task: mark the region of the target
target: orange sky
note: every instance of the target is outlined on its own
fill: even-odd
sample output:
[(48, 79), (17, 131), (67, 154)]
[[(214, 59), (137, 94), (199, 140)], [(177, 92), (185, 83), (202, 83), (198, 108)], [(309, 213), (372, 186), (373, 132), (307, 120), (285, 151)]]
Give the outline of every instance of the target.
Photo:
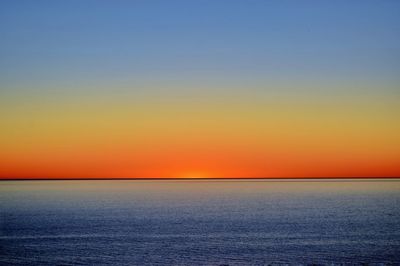
[(41, 105), (33, 101), (2, 105), (11, 113), (2, 116), (2, 122), (5, 126), (1, 133), (0, 178), (47, 178), (188, 177), (311, 177), (400, 176), (399, 128), (394, 113), (399, 107), (389, 102), (372, 104), (370, 98), (337, 102), (331, 99), (324, 102), (314, 103), (306, 99), (264, 98), (253, 99), (227, 100), (222, 104), (216, 101), (204, 99), (197, 102), (171, 100), (166, 102), (148, 99), (134, 100), (129, 98), (108, 100), (107, 109), (103, 104), (104, 99), (65, 99), (54, 104)]

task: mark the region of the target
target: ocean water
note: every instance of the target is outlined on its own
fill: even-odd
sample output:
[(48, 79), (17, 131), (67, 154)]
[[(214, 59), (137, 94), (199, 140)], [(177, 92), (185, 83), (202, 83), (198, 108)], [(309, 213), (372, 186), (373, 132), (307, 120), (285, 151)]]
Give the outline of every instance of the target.
[(400, 265), (400, 182), (384, 180), (312, 181), (213, 180), (151, 180), (111, 180), (103, 181), (0, 181), (0, 265), (269, 265), (302, 264), (345, 265), (358, 264), (381, 265)]

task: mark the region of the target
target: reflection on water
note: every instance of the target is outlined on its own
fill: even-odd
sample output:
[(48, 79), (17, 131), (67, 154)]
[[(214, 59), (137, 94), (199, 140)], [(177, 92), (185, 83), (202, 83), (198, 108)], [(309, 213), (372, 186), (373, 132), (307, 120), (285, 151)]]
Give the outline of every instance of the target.
[(284, 263), (321, 264), (344, 263), (400, 263), (400, 182), (383, 180), (328, 181), (198, 180), (133, 181), (115, 180), (107, 181), (0, 181), (0, 263), (53, 265), (59, 264), (184, 265), (258, 265)]

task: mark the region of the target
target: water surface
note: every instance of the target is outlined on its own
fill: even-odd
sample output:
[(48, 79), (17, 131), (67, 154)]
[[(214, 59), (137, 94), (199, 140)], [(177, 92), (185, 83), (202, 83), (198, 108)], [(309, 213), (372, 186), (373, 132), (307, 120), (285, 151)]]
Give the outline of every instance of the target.
[(400, 182), (383, 180), (320, 181), (214, 180), (105, 180), (97, 181), (0, 181), (0, 263), (12, 265), (105, 265), (257, 265), (280, 264), (341, 264), (366, 263), (379, 265), (400, 263)]

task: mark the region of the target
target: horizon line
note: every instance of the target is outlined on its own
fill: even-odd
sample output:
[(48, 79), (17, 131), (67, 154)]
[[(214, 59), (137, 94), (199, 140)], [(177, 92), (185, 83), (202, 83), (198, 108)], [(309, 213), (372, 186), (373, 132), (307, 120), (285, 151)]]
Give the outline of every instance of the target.
[(0, 181), (69, 181), (67, 180), (74, 181), (72, 180), (80, 181), (78, 180), (86, 181), (93, 180), (91, 181), (108, 180), (294, 180), (328, 180), (337, 179), (341, 180), (358, 179), (366, 179), (370, 180), (375, 179), (399, 179), (400, 181), (400, 176), (396, 177), (392, 176), (360, 176), (336, 177), (332, 176), (330, 177), (107, 177), (103, 178), (99, 177), (89, 178), (74, 177), (54, 178), (28, 178), (30, 177), (22, 178), (0, 178)]

